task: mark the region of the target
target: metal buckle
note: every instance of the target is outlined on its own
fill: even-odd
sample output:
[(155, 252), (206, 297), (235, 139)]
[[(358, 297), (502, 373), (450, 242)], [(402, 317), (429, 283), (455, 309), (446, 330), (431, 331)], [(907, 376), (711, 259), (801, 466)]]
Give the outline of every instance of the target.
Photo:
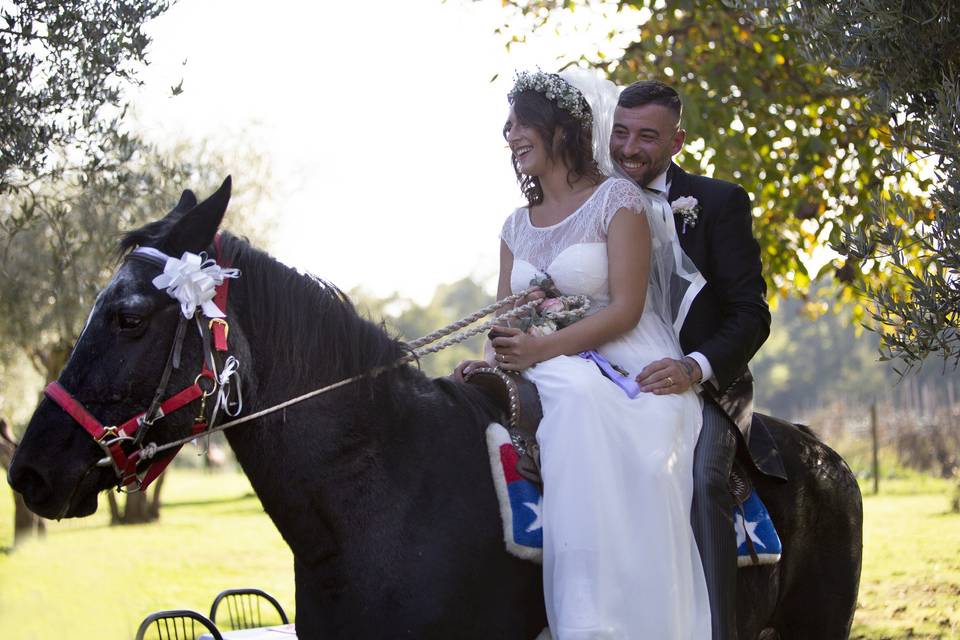
[(96, 442), (100, 444), (107, 444), (104, 442), (108, 436), (115, 439), (118, 437), (118, 426), (108, 426), (104, 428), (103, 433), (98, 437), (96, 438)]
[(112, 465), (116, 468), (116, 464), (113, 458), (113, 454), (109, 448), (120, 442), (128, 441), (133, 442), (134, 438), (125, 434), (116, 426), (109, 426), (104, 428), (104, 432), (95, 441), (104, 451), (107, 455), (106, 457), (97, 462), (96, 466), (100, 467), (104, 467)]
[[(201, 372), (195, 379), (194, 384), (200, 388), (204, 398), (214, 394), (217, 388), (217, 382), (213, 374), (207, 375)], [(211, 385), (208, 391), (200, 384), (201, 380), (207, 380)]]
[(141, 428), (146, 427), (148, 428), (153, 426), (156, 421), (162, 419), (166, 415), (161, 406), (158, 405), (153, 416), (148, 421), (146, 413), (137, 418), (138, 432)]

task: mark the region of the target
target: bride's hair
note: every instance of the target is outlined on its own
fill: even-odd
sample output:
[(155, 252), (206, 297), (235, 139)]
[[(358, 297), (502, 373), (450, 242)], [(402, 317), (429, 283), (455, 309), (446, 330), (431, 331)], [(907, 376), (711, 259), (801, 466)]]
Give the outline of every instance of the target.
[[(567, 111), (559, 107), (542, 93), (534, 90), (527, 90), (511, 96), (511, 101), (517, 121), (534, 129), (549, 146), (548, 151), (549, 157), (554, 158), (557, 154), (568, 169), (567, 180), (571, 186), (578, 178), (585, 177), (596, 183), (600, 182), (602, 176), (594, 158), (591, 129)], [(543, 193), (539, 178), (522, 173), (516, 156), (511, 154), (511, 159), (520, 187), (530, 206), (541, 203), (543, 199)], [(551, 144), (559, 130), (559, 138), (556, 144)]]

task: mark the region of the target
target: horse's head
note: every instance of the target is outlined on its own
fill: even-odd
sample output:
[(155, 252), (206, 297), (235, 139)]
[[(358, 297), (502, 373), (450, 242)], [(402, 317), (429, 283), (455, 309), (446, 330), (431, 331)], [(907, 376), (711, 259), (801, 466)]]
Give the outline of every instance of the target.
[[(111, 429), (129, 422), (151, 406), (159, 390), (164, 397), (195, 384), (203, 357), (202, 338), (192, 322), (183, 327), (181, 305), (165, 291), (157, 288), (152, 281), (164, 270), (161, 260), (131, 259), (128, 255), (98, 298), (57, 384), (52, 385), (34, 413), (8, 472), (10, 485), (23, 496), (31, 511), (48, 518), (83, 517), (97, 510), (97, 493), (118, 484), (116, 457), (111, 462), (110, 446), (122, 457), (134, 451), (137, 432), (128, 437)], [(167, 216), (127, 235), (122, 247), (149, 247), (170, 256), (180, 257), (186, 251), (197, 255), (211, 246), (231, 196), (229, 177), (215, 194), (199, 204), (191, 191), (185, 191), (176, 207)], [(190, 435), (201, 402), (192, 400), (180, 410), (172, 410), (149, 428), (149, 441), (160, 444)], [(182, 347), (173, 351), (179, 327), (183, 337)], [(169, 368), (169, 380), (163, 390), (161, 379)], [(64, 394), (59, 400), (50, 391), (54, 386)], [(167, 365), (172, 360), (182, 361), (179, 367)]]

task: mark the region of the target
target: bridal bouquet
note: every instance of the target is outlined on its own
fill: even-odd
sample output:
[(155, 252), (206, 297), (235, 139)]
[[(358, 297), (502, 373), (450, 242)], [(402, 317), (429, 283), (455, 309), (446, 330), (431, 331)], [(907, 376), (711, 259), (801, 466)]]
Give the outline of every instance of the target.
[[(518, 328), (531, 335), (540, 336), (548, 335), (577, 321), (585, 316), (589, 306), (589, 299), (584, 295), (564, 296), (557, 290), (550, 276), (538, 277), (531, 280), (530, 285), (539, 287), (546, 295), (527, 315), (519, 319)], [(641, 393), (640, 388), (633, 375), (609, 361), (594, 349), (578, 353), (580, 357), (594, 362), (602, 374), (613, 382), (625, 392), (629, 398), (634, 398)]]
[(589, 302), (586, 296), (563, 296), (556, 288), (551, 278), (545, 275), (536, 277), (530, 281), (531, 286), (537, 286), (547, 295), (527, 315), (519, 319), (518, 328), (531, 335), (543, 336), (548, 335), (575, 322), (585, 316), (586, 312), (589, 307)]

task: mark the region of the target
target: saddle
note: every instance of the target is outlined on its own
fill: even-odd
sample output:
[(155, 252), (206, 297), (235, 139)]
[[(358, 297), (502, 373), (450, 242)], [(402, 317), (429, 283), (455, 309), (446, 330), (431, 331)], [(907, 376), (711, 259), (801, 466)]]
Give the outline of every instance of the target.
[[(518, 373), (485, 366), (473, 371), (465, 377), (466, 382), (479, 388), (495, 405), (506, 419), (501, 421), (506, 427), (519, 458), (516, 471), (524, 478), (542, 487), (539, 447), (536, 441), (536, 433), (543, 415), (539, 394), (535, 385)], [(752, 487), (749, 477), (742, 465), (737, 461), (732, 468), (729, 481), (730, 492), (738, 505), (743, 504), (751, 493)]]
[(524, 378), (518, 373), (495, 368), (485, 367), (473, 371), (465, 377), (466, 382), (475, 386), (491, 399), (506, 419), (502, 422), (507, 429), (511, 442), (519, 457), (516, 466), (516, 471), (520, 476), (542, 488), (543, 483), (540, 471), (540, 453), (536, 438), (536, 432), (543, 415), (539, 394), (535, 384)]

